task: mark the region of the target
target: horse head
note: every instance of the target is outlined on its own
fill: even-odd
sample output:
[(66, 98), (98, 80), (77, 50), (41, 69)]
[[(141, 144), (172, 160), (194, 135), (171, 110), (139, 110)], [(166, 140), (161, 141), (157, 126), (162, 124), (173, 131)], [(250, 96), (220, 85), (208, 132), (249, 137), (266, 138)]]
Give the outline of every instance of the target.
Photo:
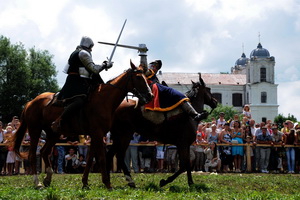
[(145, 76), (143, 72), (144, 72), (144, 70), (142, 66), (137, 67), (133, 64), (131, 60), (130, 59), (131, 70), (129, 70), (130, 76), (130, 80), (131, 80), (128, 84), (128, 88), (135, 96), (139, 98), (139, 102), (142, 106), (152, 100), (153, 96), (153, 95), (150, 88), (148, 84)]
[(204, 104), (209, 105), (212, 109), (212, 110), (216, 108), (218, 103), (216, 99), (212, 96), (211, 91), (212, 90), (208, 87), (206, 87), (206, 85), (201, 77), (201, 75), (199, 72), (199, 82), (194, 83), (196, 82), (191, 81), (192, 83), (192, 88), (186, 94), (190, 99), (192, 104), (194, 107), (198, 112), (202, 112), (203, 110)]

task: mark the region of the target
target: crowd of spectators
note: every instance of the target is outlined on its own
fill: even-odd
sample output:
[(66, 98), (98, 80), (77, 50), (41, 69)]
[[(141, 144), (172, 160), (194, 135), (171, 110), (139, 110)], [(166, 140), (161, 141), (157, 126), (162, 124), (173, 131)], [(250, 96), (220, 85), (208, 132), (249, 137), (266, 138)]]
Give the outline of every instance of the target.
[[(28, 158), (30, 143), (30, 138), (28, 133), (26, 133), (23, 139), (20, 149), (21, 154), (23, 158), (18, 157), (15, 153), (12, 148), (12, 139), (20, 124), (20, 122), (17, 116), (14, 116), (11, 122), (10, 122), (5, 125), (0, 121), (0, 144), (6, 144), (0, 146), (0, 175), (16, 175), (21, 174), (20, 169), (24, 169), (24, 173), (23, 171), (22, 174), (31, 174), (31, 170), (30, 165)], [(87, 155), (88, 147), (88, 143), (90, 142), (90, 138), (87, 136), (81, 135), (78, 137), (71, 137), (67, 138), (62, 135), (61, 136), (58, 142), (59, 144), (66, 143), (70, 145), (58, 145), (54, 147), (51, 155), (52, 165), (55, 172), (59, 174), (68, 173), (82, 173), (86, 165), (85, 159)], [(42, 170), (40, 151), (46, 139), (46, 135), (44, 131), (42, 131), (40, 141), (36, 151), (37, 165), (37, 171), (39, 174)], [(80, 143), (82, 145), (77, 145)]]
[[(193, 171), (209, 172), (214, 171), (225, 173), (231, 172), (238, 173), (292, 173), (300, 173), (300, 148), (293, 145), (300, 145), (300, 127), (297, 122), (287, 120), (282, 124), (283, 128), (281, 130), (278, 125), (269, 120), (265, 122), (256, 122), (252, 119), (250, 105), (245, 105), (243, 113), (232, 116), (226, 116), (223, 112), (219, 113), (219, 118), (208, 122), (200, 122), (198, 126), (198, 130), (195, 136), (195, 141), (190, 148), (190, 158)], [(134, 146), (136, 154), (126, 154), (126, 165), (129, 170), (133, 169), (134, 172), (174, 172), (178, 167), (178, 158), (176, 146), (170, 146), (158, 145), (152, 148), (152, 153), (150, 153), (149, 147), (139, 146)], [(135, 143), (143, 144), (151, 142), (154, 144), (159, 144), (155, 141), (150, 141), (146, 139), (139, 139), (139, 143), (135, 139)], [(249, 154), (247, 154), (246, 145), (242, 144), (251, 144)], [(247, 160), (251, 162), (251, 170), (247, 169)], [(144, 160), (147, 155), (149, 161), (145, 167)], [(136, 133), (135, 137), (143, 138)], [(130, 165), (130, 159), (134, 165)], [(130, 151), (131, 147), (126, 151)]]
[[(251, 116), (250, 106), (246, 105), (242, 114), (236, 114), (233, 116), (226, 116), (221, 112), (218, 119), (213, 119), (209, 122), (199, 122), (194, 142), (190, 147), (190, 157), (192, 170), (197, 171), (208, 172), (215, 171), (225, 173), (231, 172), (242, 173), (246, 172), (267, 173), (300, 173), (300, 148), (296, 145), (300, 145), (300, 127), (297, 122), (293, 122), (288, 120), (283, 123), (283, 128), (279, 130), (279, 126), (270, 121), (257, 123)], [(134, 132), (125, 156), (125, 163), (128, 170), (135, 173), (174, 172), (178, 169), (179, 164), (177, 150), (176, 146), (160, 144)], [(90, 140), (89, 136), (82, 135), (74, 137), (65, 137), (62, 135), (58, 142), (59, 144), (54, 147), (51, 156), (53, 169), (57, 174), (70, 173), (82, 173), (86, 165), (85, 159), (87, 156)], [(20, 173), (20, 167), (23, 166), (25, 175), (31, 173), (28, 159), (26, 159), (29, 150), (30, 138), (26, 133), (20, 151), (25, 155), (25, 160), (16, 156), (10, 145), (6, 146), (0, 146), (0, 169), (1, 175), (12, 175)], [(0, 120), (0, 143), (5, 143), (10, 144), (13, 135), (16, 131), (20, 124), (18, 117), (15, 116), (4, 128), (3, 124)], [(40, 150), (45, 140), (45, 133), (41, 132), (41, 136), (40, 143), (37, 149), (37, 170), (41, 173), (41, 163)], [(109, 144), (114, 142), (110, 140), (110, 132), (102, 139), (109, 150)], [(239, 144), (250, 144), (250, 152), (247, 153), (245, 145), (237, 145)], [(92, 171), (97, 172), (97, 166), (92, 166)], [(247, 168), (248, 161), (251, 161), (251, 169)], [(119, 166), (115, 172), (121, 171)], [(67, 146), (61, 143), (67, 143)]]

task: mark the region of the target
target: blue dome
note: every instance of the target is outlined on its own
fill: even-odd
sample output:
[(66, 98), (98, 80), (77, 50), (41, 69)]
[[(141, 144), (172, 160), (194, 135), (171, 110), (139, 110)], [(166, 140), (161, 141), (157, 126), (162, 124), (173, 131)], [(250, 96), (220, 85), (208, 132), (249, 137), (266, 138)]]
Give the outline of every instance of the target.
[(259, 57), (263, 58), (266, 57), (270, 57), (270, 54), (268, 50), (263, 48), (262, 47), (261, 43), (259, 43), (256, 49), (253, 50), (250, 55), (250, 58), (255, 57)]
[(241, 65), (242, 66), (246, 65), (249, 59), (250, 58), (246, 58), (246, 55), (243, 53), (241, 57), (242, 58), (240, 58), (236, 61), (235, 66)]

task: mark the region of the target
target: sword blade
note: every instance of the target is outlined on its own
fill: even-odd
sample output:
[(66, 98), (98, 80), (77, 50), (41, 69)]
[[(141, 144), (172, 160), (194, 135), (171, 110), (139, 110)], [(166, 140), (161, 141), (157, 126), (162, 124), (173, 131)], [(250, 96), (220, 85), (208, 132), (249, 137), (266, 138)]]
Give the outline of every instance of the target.
[(127, 19), (125, 20), (119, 35), (115, 44), (113, 50), (109, 59), (108, 62), (111, 63), (113, 57), (117, 46), (118, 46), (118, 43), (121, 36), (126, 23)]
[[(146, 48), (144, 48), (133, 46), (127, 45), (117, 44), (117, 46), (120, 47), (132, 49), (137, 49), (135, 50), (142, 51), (140, 50), (144, 51), (142, 50), (147, 51), (149, 50), (145, 47)], [(115, 43), (101, 42), (97, 42), (101, 44), (102, 44), (115, 46), (116, 44)]]

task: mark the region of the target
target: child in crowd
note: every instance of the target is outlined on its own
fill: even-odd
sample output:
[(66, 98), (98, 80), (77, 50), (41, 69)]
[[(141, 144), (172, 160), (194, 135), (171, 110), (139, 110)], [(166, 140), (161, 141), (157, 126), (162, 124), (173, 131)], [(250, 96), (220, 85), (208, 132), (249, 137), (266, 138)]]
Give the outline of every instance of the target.
[(86, 163), (85, 158), (83, 154), (80, 154), (79, 157), (80, 158), (75, 161), (75, 167), (74, 167), (76, 170), (76, 172), (81, 173), (83, 173), (86, 166)]
[(4, 143), (8, 143), (8, 152), (6, 162), (9, 176), (13, 175), (14, 166), (16, 158), (15, 152), (13, 150), (12, 144), (13, 132), (13, 128), (11, 126), (7, 126), (6, 129), (5, 134), (6, 142)]
[(243, 109), (243, 116), (249, 118), (247, 119), (251, 119), (251, 116), (250, 105), (246, 104)]
[(206, 153), (207, 158), (205, 162), (204, 168), (205, 166), (205, 171), (208, 172), (209, 170), (209, 168), (217, 168), (218, 173), (219, 172), (221, 167), (221, 162), (218, 150), (217, 149), (217, 144), (214, 142), (210, 142), (208, 147), (204, 150), (205, 155)]
[(69, 155), (68, 153), (65, 157), (65, 168), (67, 173), (76, 173), (76, 168), (77, 154), (76, 156), (74, 148), (70, 148), (69, 151)]

